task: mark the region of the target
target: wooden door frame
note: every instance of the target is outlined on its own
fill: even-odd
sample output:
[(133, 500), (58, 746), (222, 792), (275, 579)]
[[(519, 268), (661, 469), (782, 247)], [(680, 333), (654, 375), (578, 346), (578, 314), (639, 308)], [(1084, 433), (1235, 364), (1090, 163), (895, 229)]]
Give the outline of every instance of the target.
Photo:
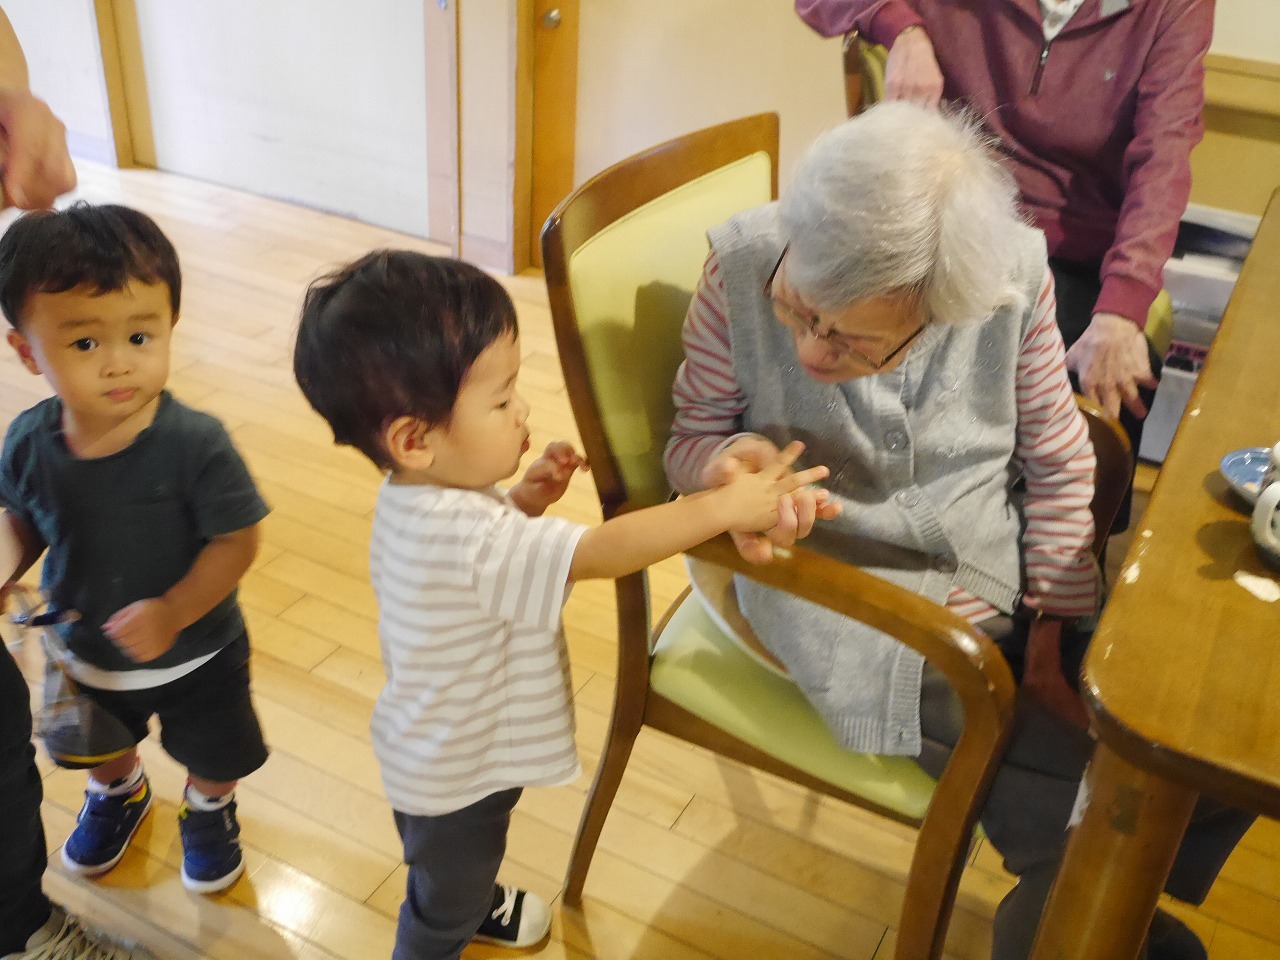
[[(541, 268), (540, 230), (555, 205), (572, 190), (574, 183), (574, 148), (580, 8), (579, 0), (516, 0), (516, 59), (514, 72), (515, 96), (512, 264), (513, 272)], [(561, 11), (561, 22), (555, 37), (555, 56), (538, 55), (537, 40), (540, 17), (553, 6)]]

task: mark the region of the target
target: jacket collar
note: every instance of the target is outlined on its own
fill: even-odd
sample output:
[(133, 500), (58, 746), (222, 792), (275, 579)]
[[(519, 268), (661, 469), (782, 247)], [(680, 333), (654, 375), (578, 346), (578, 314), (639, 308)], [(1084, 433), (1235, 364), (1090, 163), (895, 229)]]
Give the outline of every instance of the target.
[[(1125, 14), (1142, 6), (1148, 0), (1086, 0), (1081, 7), (1064, 26), (1061, 35), (1070, 33)], [(1033, 20), (1039, 29), (1043, 21), (1038, 0), (1006, 0), (1011, 5)]]

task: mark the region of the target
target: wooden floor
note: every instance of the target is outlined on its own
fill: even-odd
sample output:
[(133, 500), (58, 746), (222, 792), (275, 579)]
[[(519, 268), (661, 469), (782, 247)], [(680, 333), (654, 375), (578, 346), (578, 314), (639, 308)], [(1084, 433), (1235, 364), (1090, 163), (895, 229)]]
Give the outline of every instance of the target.
[[(177, 877), (180, 855), (175, 816), (184, 774), (150, 741), (142, 748), (159, 802), (119, 867), (98, 882), (68, 878), (54, 855), (46, 882), (50, 894), (110, 928), (148, 943), (161, 957), (376, 959), (389, 956), (404, 877), (398, 842), (369, 743), (367, 724), (382, 679), (375, 633), (375, 603), (366, 575), (367, 541), (378, 476), (356, 453), (333, 447), (324, 424), (304, 405), (290, 374), (291, 334), (304, 285), (319, 271), (381, 245), (436, 251), (430, 244), (346, 220), (155, 172), (114, 170), (82, 165), (80, 196), (91, 201), (129, 203), (155, 216), (181, 251), (185, 284), (183, 316), (176, 333), (172, 388), (179, 397), (224, 419), (272, 507), (260, 556), (241, 587), (253, 639), (256, 700), (273, 752), (266, 766), (240, 786), (239, 799), (249, 871), (224, 897), (188, 895)], [(890, 958), (913, 833), (646, 731), (640, 742), (601, 842), (580, 913), (556, 908), (547, 958), (622, 960)], [(574, 670), (580, 749), (588, 774), (570, 787), (527, 791), (514, 816), (504, 877), (554, 899), (609, 715), (614, 667), (611, 590), (603, 583), (578, 585), (565, 613)], [(1174, 908), (1201, 933), (1214, 960), (1280, 960), (1280, 827), (1264, 821), (1247, 836), (1203, 909)], [(541, 279), (530, 276), (504, 281), (518, 304), (526, 360), (520, 384), (531, 404), (534, 449), (553, 438), (576, 438), (554, 349)], [(988, 957), (992, 909), (1011, 884), (992, 849), (979, 845), (964, 879), (948, 951), (956, 959)], [(50, 769), (44, 762), (44, 816), (52, 854), (63, 843), (80, 805), (84, 775)], [(26, 373), (8, 352), (0, 362), (0, 416), (4, 422), (46, 394), (45, 382)], [(556, 510), (581, 521), (598, 518), (589, 478), (580, 476)], [(659, 610), (682, 586), (680, 566), (668, 563), (654, 575)], [(511, 956), (508, 952), (473, 946), (467, 957)]]

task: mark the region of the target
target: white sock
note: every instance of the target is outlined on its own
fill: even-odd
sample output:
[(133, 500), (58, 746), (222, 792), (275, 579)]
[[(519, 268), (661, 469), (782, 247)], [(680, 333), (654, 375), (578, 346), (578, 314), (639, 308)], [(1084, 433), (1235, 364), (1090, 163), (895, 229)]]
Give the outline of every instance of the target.
[(200, 811), (211, 811), (223, 808), (234, 798), (234, 789), (221, 797), (212, 797), (204, 794), (188, 782), (185, 791), (185, 799), (191, 808)]
[(142, 780), (144, 773), (141, 761), (137, 759), (135, 763), (133, 770), (126, 776), (106, 784), (101, 783), (91, 773), (89, 777), (87, 786), (90, 791), (101, 794), (115, 796), (132, 792)]

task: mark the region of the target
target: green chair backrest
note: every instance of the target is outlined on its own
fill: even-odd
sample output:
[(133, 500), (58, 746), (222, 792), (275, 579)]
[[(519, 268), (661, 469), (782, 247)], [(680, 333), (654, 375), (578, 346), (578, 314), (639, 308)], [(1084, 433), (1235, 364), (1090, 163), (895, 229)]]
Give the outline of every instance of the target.
[(607, 441), (614, 455), (630, 503), (643, 506), (665, 501), (671, 494), (661, 462), (674, 413), (670, 390), (683, 354), (680, 330), (708, 252), (707, 231), (736, 213), (772, 200), (773, 169), (770, 154), (761, 150), (690, 181), (646, 203), (600, 230), (568, 256), (568, 279), (589, 374)]

